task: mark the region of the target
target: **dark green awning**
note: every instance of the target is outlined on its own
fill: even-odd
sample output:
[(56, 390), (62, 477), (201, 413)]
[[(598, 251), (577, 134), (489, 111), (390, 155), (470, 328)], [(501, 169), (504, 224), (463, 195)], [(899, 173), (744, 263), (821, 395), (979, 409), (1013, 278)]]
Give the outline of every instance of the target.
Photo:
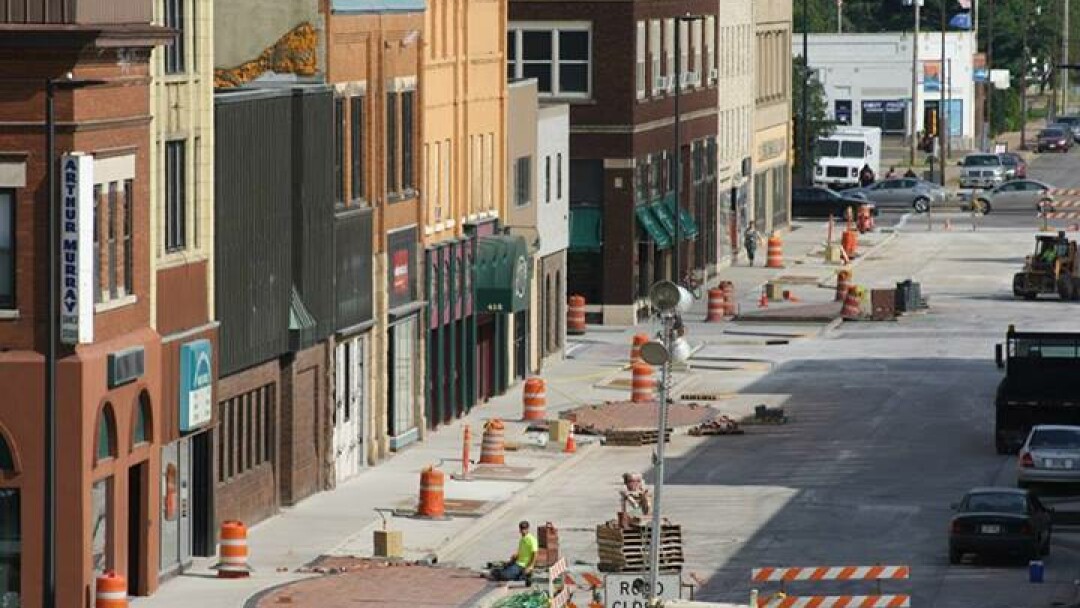
[(597, 207), (576, 207), (570, 209), (570, 221), (569, 250), (574, 251), (596, 252), (602, 250), (602, 210)]
[(530, 289), (530, 269), (527, 245), (523, 237), (516, 235), (492, 235), (479, 238), (475, 264), (476, 276), (476, 298), (479, 311), (512, 313), (528, 309)]
[(293, 286), (290, 295), (289, 320), (289, 330), (305, 330), (314, 328), (317, 324), (315, 319), (308, 310), (295, 286)]
[[(683, 207), (679, 205), (679, 216), (681, 236), (685, 241), (696, 237), (699, 233), (698, 227), (695, 220), (690, 212)], [(674, 193), (669, 193), (663, 197), (662, 202), (664, 206), (669, 212), (669, 217), (674, 217), (676, 205)]]
[(669, 234), (648, 205), (640, 205), (635, 208), (635, 211), (638, 222), (653, 241), (658, 249), (665, 249), (671, 246), (672, 242), (671, 238)]

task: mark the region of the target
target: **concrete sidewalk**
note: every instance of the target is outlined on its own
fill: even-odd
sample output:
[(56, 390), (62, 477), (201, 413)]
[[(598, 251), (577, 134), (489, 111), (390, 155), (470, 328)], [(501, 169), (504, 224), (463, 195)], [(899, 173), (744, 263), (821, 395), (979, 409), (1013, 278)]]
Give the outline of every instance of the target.
[[(472, 458), (478, 458), (483, 421), (497, 416), (507, 421), (507, 442), (522, 442), (523, 448), (507, 452), (507, 464), (523, 469), (517, 479), (459, 482), (447, 476), (446, 499), (468, 499), (485, 503), (477, 517), (455, 517), (442, 522), (395, 516), (389, 522), (389, 528), (403, 531), (406, 559), (426, 559), (454, 553), (486, 532), (491, 524), (558, 477), (561, 471), (588, 457), (593, 446), (580, 445), (577, 455), (565, 455), (558, 449), (527, 448), (521, 416), (521, 385), (473, 410), (470, 414), (427, 435), (426, 439), (328, 492), (317, 494), (249, 529), (250, 562), (254, 570), (251, 578), (219, 581), (211, 567), (217, 558), (198, 558), (190, 571), (163, 584), (154, 596), (131, 600), (138, 608), (238, 608), (260, 590), (311, 576), (299, 570), (323, 555), (368, 556), (372, 554), (372, 532), (384, 524), (375, 509), (401, 508), (416, 503), (420, 471), (426, 466), (442, 462), (446, 474), (459, 471), (463, 425), (470, 424), (473, 432)], [(618, 380), (630, 377), (625, 369), (632, 335), (649, 327), (590, 327), (586, 335), (568, 340), (567, 359), (547, 366), (540, 372), (548, 384), (548, 416), (582, 404), (629, 398), (629, 387)], [(741, 266), (722, 269), (719, 278), (734, 281), (740, 307), (754, 308), (761, 285), (777, 276), (799, 274), (820, 280), (832, 276), (836, 270), (811, 255), (825, 240), (825, 224), (806, 224), (784, 234), (786, 269)], [(722, 360), (726, 345), (759, 341), (768, 328), (755, 328), (755, 338), (739, 335), (734, 324), (704, 324), (706, 298), (702, 298), (687, 317), (688, 331), (701, 356)], [(682, 372), (675, 381), (687, 391), (723, 390), (729, 381), (733, 389), (748, 375), (760, 375), (768, 369), (752, 365), (715, 381), (707, 374)], [(863, 235), (863, 247), (884, 244), (890, 234)], [(720, 407), (738, 415), (751, 406), (734, 400)], [(775, 331), (805, 331), (807, 336), (822, 329), (818, 326), (800, 329), (788, 326)], [(831, 298), (832, 291), (804, 285), (799, 291), (817, 291)]]

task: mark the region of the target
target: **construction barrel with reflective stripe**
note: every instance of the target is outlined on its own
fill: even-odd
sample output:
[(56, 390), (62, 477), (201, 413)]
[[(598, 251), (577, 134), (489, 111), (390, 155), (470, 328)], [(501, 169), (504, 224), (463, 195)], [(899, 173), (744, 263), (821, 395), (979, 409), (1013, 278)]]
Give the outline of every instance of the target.
[(124, 608), (128, 607), (127, 594), (127, 582), (125, 577), (109, 569), (96, 578), (95, 593), (95, 608)]
[(485, 424), (481, 447), (480, 464), (488, 464), (501, 465), (505, 464), (505, 450), (504, 423), (499, 419), (495, 418), (490, 420)]
[(251, 571), (248, 560), (247, 531), (245, 525), (239, 521), (230, 520), (222, 522), (220, 533), (220, 563), (216, 566), (219, 578), (241, 578), (249, 576)]
[(421, 517), (436, 518), (441, 518), (445, 516), (444, 490), (444, 473), (428, 465), (421, 473), (419, 500), (417, 515)]
[(543, 420), (546, 415), (546, 388), (545, 381), (540, 377), (534, 376), (527, 379), (523, 388), (523, 420), (531, 421), (536, 420)]

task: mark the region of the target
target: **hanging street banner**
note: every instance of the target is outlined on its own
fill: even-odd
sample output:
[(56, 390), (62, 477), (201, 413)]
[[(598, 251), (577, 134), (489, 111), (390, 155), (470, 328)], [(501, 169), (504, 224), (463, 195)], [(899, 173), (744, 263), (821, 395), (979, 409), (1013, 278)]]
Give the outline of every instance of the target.
[(79, 152), (74, 152), (62, 156), (60, 166), (60, 235), (59, 246), (60, 339), (63, 344), (73, 345), (93, 342), (93, 262), (92, 257), (93, 227), (93, 157)]

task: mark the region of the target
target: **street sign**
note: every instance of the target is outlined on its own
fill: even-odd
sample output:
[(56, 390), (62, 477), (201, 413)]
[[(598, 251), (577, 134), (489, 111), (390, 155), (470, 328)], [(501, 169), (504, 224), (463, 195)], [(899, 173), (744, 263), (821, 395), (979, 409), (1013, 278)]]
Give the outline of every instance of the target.
[[(607, 574), (605, 578), (605, 608), (646, 608), (651, 595), (649, 591), (648, 574)], [(660, 599), (669, 600), (680, 599), (681, 583), (679, 574), (660, 574), (658, 582), (658, 595)]]

